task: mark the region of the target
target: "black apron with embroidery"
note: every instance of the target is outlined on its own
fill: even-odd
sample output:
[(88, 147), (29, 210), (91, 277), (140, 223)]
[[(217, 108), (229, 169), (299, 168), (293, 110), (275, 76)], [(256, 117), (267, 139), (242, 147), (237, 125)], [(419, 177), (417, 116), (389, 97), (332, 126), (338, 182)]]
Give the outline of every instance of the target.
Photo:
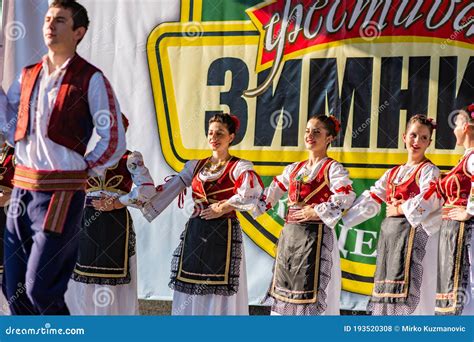
[(279, 238), (273, 279), (270, 291), (270, 295), (275, 298), (287, 302), (300, 304), (316, 302), (319, 280), (319, 272), (321, 251), (323, 232), (323, 224), (311, 223), (286, 223)]
[(462, 222), (450, 220), (443, 220), (440, 231), (438, 262), (437, 292), (436, 299), (436, 315), (457, 315), (461, 314), (464, 307), (465, 301), (470, 299), (469, 287), (470, 265), (468, 250), (471, 239), (473, 220)]
[(383, 220), (381, 227), (377, 248), (377, 254), (376, 269), (374, 279), (374, 286), (371, 301), (377, 303), (392, 303), (403, 302), (407, 300), (410, 280), (410, 265), (413, 249), (413, 243), (415, 231), (405, 217), (388, 217)]
[(86, 206), (84, 210), (83, 223), (80, 233), (79, 249), (78, 258), (73, 275), (73, 279), (80, 282), (105, 285), (116, 285), (127, 284), (131, 281), (130, 272), (129, 257), (135, 254), (135, 234), (133, 230), (133, 224), (128, 210), (124, 208), (107, 212), (96, 211), (92, 206)]
[(195, 216), (189, 220), (181, 237), (181, 242), (173, 256), (170, 286), (174, 290), (188, 294), (201, 295), (211, 294), (226, 295), (234, 295), (238, 290), (242, 252), (242, 241), (241, 230), (237, 218), (219, 218), (211, 220), (205, 220)]
[(181, 259), (178, 279), (193, 281), (206, 281), (214, 283), (228, 284), (228, 270), (230, 255), (230, 247), (231, 224), (230, 219), (218, 219), (205, 221), (199, 218), (194, 218), (190, 220), (185, 232), (184, 247)]

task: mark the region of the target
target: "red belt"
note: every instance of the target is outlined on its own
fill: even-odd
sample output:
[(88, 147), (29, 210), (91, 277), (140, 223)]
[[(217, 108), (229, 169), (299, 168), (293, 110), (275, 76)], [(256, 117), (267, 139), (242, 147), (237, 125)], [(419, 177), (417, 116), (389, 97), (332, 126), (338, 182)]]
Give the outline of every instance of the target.
[(87, 171), (55, 171), (35, 170), (19, 165), (15, 169), (13, 182), (14, 186), (25, 190), (34, 191), (44, 191), (53, 192), (43, 224), (43, 230), (55, 233), (61, 234), (63, 230), (65, 222), (72, 198), (75, 192), (85, 190), (87, 178)]
[(33, 191), (72, 191), (85, 190), (87, 178), (87, 171), (56, 171), (36, 170), (30, 169), (20, 165), (16, 166), (13, 182), (14, 186), (23, 189)]

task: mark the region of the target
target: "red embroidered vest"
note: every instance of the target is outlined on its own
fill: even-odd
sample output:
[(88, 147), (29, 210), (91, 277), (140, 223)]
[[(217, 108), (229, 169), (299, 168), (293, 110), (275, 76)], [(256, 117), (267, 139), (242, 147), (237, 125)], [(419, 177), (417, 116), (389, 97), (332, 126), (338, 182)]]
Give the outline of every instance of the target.
[(2, 153), (0, 156), (0, 190), (9, 190), (13, 189), (13, 184), (12, 182), (14, 174), (14, 149), (8, 146), (4, 146)]
[(471, 176), (467, 170), (467, 162), (469, 158), (474, 152), (474, 150), (462, 158), (462, 160), (451, 170), (439, 180), (439, 187), (442, 195), (445, 201), (445, 205), (461, 206), (466, 207), (471, 190)]
[(130, 192), (133, 185), (133, 181), (130, 172), (128, 171), (127, 164), (128, 157), (132, 152), (127, 150), (116, 165), (106, 170), (103, 178), (96, 177), (92, 177), (88, 178), (87, 183), (87, 192), (99, 191), (103, 190), (117, 193), (122, 194), (126, 194)]
[(240, 159), (236, 157), (232, 157), (228, 162), (222, 175), (217, 180), (204, 182), (200, 179), (199, 174), (203, 167), (208, 162), (209, 158), (203, 159), (198, 162), (194, 171), (192, 183), (192, 194), (194, 202), (200, 207), (206, 207), (212, 203), (216, 203), (223, 200), (227, 200), (235, 194), (235, 184), (236, 180), (233, 178), (232, 174), (236, 166)]
[(390, 172), (388, 176), (387, 185), (387, 195), (386, 202), (390, 203), (396, 200), (407, 200), (414, 197), (420, 193), (419, 182), (420, 172), (424, 166), (431, 163), (428, 159), (420, 164), (406, 181), (400, 184), (394, 184), (395, 179), (401, 166), (394, 167)]
[(297, 164), (297, 165), (290, 175), (290, 179), (288, 193), (289, 200), (288, 204), (291, 205), (302, 203), (308, 205), (316, 205), (328, 201), (329, 197), (333, 194), (330, 189), (329, 176), (329, 169), (334, 160), (328, 157), (318, 172), (317, 176), (310, 182), (306, 183), (302, 180), (298, 180), (297, 177), (298, 172), (308, 161), (303, 161)]
[[(92, 117), (89, 110), (88, 97), (89, 82), (94, 73), (101, 71), (93, 66), (77, 55), (75, 55), (68, 66), (60, 87), (58, 93), (50, 118), (48, 129), (48, 137), (54, 142), (73, 150), (82, 155), (86, 152), (87, 144), (92, 134), (94, 126)], [(21, 87), (21, 92), (17, 125), (15, 135), (15, 142), (21, 140), (26, 136), (29, 123), (30, 105), (32, 101), (32, 96), (35, 85), (42, 69), (42, 62), (35, 65), (29, 66), (23, 69)]]

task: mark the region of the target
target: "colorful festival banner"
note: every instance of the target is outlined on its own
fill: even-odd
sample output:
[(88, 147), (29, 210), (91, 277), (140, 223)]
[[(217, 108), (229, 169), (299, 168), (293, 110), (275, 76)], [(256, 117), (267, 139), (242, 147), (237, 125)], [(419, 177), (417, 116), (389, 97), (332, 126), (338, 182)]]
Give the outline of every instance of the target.
[[(408, 118), (418, 113), (425, 114), (439, 123), (427, 156), (442, 169), (449, 169), (457, 160), (459, 152), (453, 152), (455, 141), (452, 132), (456, 110), (471, 102), (474, 89), (474, 3), (467, 1), (446, 1), (274, 0), (270, 1), (240, 0), (181, 0), (181, 22), (160, 24), (150, 33), (146, 46), (159, 134), (163, 156), (172, 169), (179, 172), (187, 160), (207, 157), (209, 152), (206, 143), (206, 122), (217, 112), (231, 112), (239, 117), (242, 123), (232, 154), (253, 161), (266, 185), (289, 164), (306, 158), (303, 134), (308, 117), (315, 114), (333, 114), (342, 121), (342, 131), (329, 150), (329, 155), (344, 164), (349, 170), (358, 194), (369, 187), (385, 170), (407, 160), (402, 137)], [(384, 216), (380, 215), (355, 228), (337, 227), (344, 290), (360, 294), (371, 295), (379, 223)], [(286, 200), (282, 199), (272, 211), (255, 220), (247, 212), (239, 216), (245, 233), (263, 250), (273, 257), (286, 208)]]

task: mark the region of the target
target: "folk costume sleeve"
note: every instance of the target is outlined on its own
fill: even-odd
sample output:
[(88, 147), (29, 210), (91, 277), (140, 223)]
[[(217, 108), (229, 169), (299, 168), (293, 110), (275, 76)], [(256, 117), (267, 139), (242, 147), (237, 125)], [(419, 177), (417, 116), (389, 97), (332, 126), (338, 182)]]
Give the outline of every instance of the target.
[[(0, 130), (4, 137), (6, 141), (10, 146), (14, 146), (14, 135), (16, 127), (18, 113), (18, 109), (20, 101), (21, 87), (21, 74), (15, 78), (7, 93), (7, 108), (5, 112), (2, 112), (0, 115), (4, 120), (0, 120), (1, 126)], [(5, 113), (4, 117), (3, 113)]]
[(253, 169), (253, 165), (250, 161), (240, 160), (234, 169), (232, 176), (236, 180), (234, 188), (234, 195), (226, 201), (238, 211), (248, 211), (257, 207), (263, 190), (263, 184), (260, 178)]
[(298, 163), (294, 163), (285, 167), (282, 174), (275, 177), (272, 182), (264, 191), (258, 204), (252, 212), (253, 217), (258, 217), (273, 207), (283, 196), (288, 190), (289, 186), (290, 179), (290, 175)]
[(419, 181), (420, 193), (406, 201), (401, 206), (401, 207), (405, 216), (412, 226), (422, 225), (428, 235), (435, 233), (439, 228), (441, 224), (441, 208), (443, 203), (441, 197), (436, 191), (431, 191), (433, 184), (436, 184), (440, 173), (438, 168), (432, 164), (428, 164), (421, 169)]
[(130, 193), (122, 196), (119, 199), (122, 204), (127, 206), (131, 206), (136, 208), (140, 208), (153, 197), (156, 193), (154, 182), (147, 167), (144, 165), (143, 157), (140, 152), (134, 151), (128, 156), (127, 163), (127, 168), (132, 177), (133, 182), (135, 186)]
[(344, 210), (349, 209), (356, 197), (355, 193), (352, 188), (352, 181), (350, 180), (348, 171), (338, 162), (334, 162), (330, 167), (329, 172), (330, 189), (333, 194), (329, 197), (328, 201), (317, 205), (314, 208), (321, 220), (329, 227), (333, 228), (341, 218)]
[(86, 155), (85, 159), (91, 174), (102, 175), (106, 169), (115, 165), (126, 151), (125, 130), (122, 121), (120, 107), (109, 82), (101, 73), (97, 72), (92, 76), (88, 90), (88, 100), (95, 127), (95, 131), (100, 138), (93, 150)]
[(386, 201), (386, 189), (388, 176), (391, 170), (387, 170), (384, 174), (370, 189), (363, 192), (361, 196), (359, 196), (352, 206), (345, 214), (342, 219), (345, 227), (353, 227), (364, 222), (377, 215), (381, 209), (381, 203)]
[(174, 199), (188, 187), (191, 186), (193, 177), (194, 171), (199, 160), (191, 160), (186, 163), (183, 170), (177, 175), (172, 177), (168, 177), (166, 182), (156, 187), (156, 194), (142, 207), (142, 212), (146, 219), (151, 222), (163, 211), (165, 210)]

